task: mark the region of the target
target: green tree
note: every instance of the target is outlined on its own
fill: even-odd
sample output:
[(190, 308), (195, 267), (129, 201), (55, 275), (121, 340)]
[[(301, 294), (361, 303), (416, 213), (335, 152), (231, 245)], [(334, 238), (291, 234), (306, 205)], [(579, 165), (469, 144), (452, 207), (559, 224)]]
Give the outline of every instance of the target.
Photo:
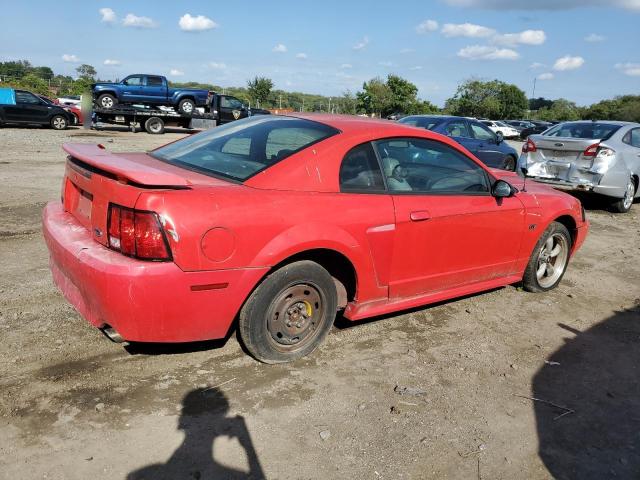
[(574, 102), (564, 99), (558, 99), (553, 101), (552, 107), (544, 107), (538, 110), (536, 114), (536, 118), (542, 120), (551, 120), (564, 121), (577, 120), (581, 118), (581, 112)]
[(389, 74), (387, 78), (387, 85), (391, 93), (391, 96), (388, 107), (389, 111), (388, 114), (395, 113), (408, 113), (414, 110), (416, 105), (418, 102), (417, 97), (418, 89), (416, 85), (394, 74)]
[(97, 73), (94, 67), (88, 64), (82, 64), (76, 68), (76, 72), (77, 72), (80, 79), (94, 81)]
[(32, 73), (38, 77), (45, 80), (49, 80), (53, 78), (54, 74), (53, 70), (49, 67), (45, 66), (38, 66), (40, 67), (35, 67), (32, 69)]
[(263, 103), (266, 102), (270, 95), (272, 89), (274, 85), (271, 79), (265, 77), (261, 77), (255, 76), (253, 80), (247, 81), (247, 88), (250, 98), (254, 100), (259, 106)]
[(459, 86), (454, 96), (448, 99), (445, 104), (445, 112), (455, 115), (494, 118), (517, 118), (523, 116), (528, 107), (528, 103), (525, 93), (515, 85), (506, 83), (498, 80), (486, 81), (470, 79)]
[(374, 114), (381, 116), (390, 113), (390, 107), (393, 97), (393, 93), (387, 84), (381, 78), (377, 77), (364, 83), (362, 91), (356, 94), (358, 108), (368, 114)]

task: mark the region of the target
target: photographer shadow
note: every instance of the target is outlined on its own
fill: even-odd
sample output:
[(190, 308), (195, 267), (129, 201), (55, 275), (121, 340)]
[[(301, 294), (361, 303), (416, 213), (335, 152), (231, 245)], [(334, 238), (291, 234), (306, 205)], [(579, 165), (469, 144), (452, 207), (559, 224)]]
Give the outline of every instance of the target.
[[(533, 402), (539, 439), (539, 455), (554, 479), (598, 480), (608, 478), (640, 480), (640, 305), (617, 313), (582, 333), (563, 324), (558, 326), (576, 335), (548, 358), (546, 364), (534, 375), (532, 396), (543, 401)], [(566, 409), (558, 408), (544, 401), (550, 401)]]
[[(197, 389), (189, 392), (184, 398), (178, 428), (186, 433), (183, 443), (179, 446), (166, 463), (149, 465), (128, 474), (127, 480), (223, 480), (231, 479), (259, 480), (265, 478), (243, 416), (228, 417), (229, 403), (224, 393), (216, 388), (211, 389)], [(226, 466), (215, 460), (213, 453), (216, 439), (221, 438), (236, 439), (246, 454), (249, 470), (243, 471)]]

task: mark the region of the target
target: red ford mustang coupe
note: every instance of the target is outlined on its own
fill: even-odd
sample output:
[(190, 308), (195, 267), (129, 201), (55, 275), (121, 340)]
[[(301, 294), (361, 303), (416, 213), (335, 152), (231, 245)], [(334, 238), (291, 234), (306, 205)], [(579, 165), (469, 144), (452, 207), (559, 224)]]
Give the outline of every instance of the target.
[(50, 253), (53, 278), (65, 296), (87, 320), (115, 340), (147, 342), (180, 342), (224, 338), (236, 319), (241, 340), (255, 358), (270, 363), (290, 361), (313, 352), (328, 333), (340, 308), (347, 319), (358, 320), (519, 282), (529, 291), (541, 292), (554, 288), (561, 280), (571, 256), (583, 244), (588, 227), (581, 204), (571, 196), (530, 181), (524, 188), (517, 174), (489, 169), (456, 142), (429, 131), (393, 123), (347, 116), (301, 115), (293, 116), (260, 116), (242, 120), (174, 142), (149, 153), (113, 154), (100, 145), (72, 144), (63, 146), (68, 155), (61, 202), (50, 202), (44, 210), (44, 234)]

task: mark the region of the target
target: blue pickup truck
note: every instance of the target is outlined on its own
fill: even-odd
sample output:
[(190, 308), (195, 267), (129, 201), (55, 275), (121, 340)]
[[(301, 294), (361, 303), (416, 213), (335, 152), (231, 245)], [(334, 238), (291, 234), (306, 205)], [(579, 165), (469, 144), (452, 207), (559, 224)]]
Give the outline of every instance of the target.
[(190, 114), (198, 107), (208, 107), (210, 91), (201, 89), (170, 88), (165, 77), (157, 75), (138, 74), (128, 76), (118, 83), (98, 83), (91, 85), (95, 102), (98, 107), (104, 109), (114, 108), (118, 104), (142, 104), (173, 107), (181, 113)]

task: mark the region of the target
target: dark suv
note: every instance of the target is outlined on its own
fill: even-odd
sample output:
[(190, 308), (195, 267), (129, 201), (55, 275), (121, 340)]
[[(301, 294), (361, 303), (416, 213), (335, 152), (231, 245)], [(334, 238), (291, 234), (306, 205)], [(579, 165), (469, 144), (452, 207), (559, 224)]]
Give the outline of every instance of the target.
[(479, 121), (470, 118), (453, 116), (427, 115), (415, 115), (402, 118), (397, 122), (427, 129), (453, 138), (489, 167), (515, 171), (518, 155), (517, 151), (506, 143), (501, 135), (497, 135)]

